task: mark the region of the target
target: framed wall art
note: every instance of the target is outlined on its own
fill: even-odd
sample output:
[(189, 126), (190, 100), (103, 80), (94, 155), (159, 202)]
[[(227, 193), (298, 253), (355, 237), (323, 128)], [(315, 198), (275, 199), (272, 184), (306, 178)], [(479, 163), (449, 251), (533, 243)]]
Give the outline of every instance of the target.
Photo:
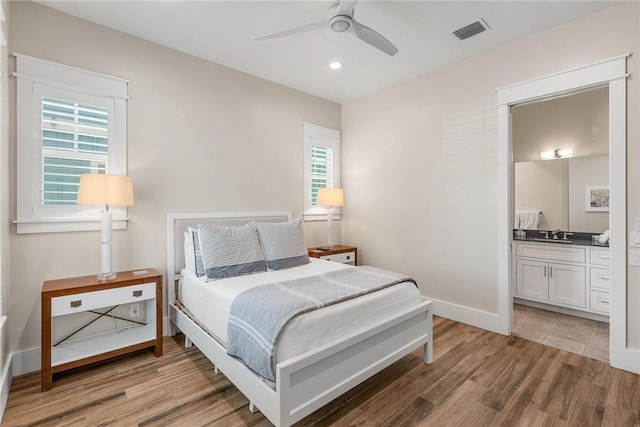
[(598, 212), (609, 212), (609, 185), (600, 185), (598, 186), (585, 186), (585, 211)]

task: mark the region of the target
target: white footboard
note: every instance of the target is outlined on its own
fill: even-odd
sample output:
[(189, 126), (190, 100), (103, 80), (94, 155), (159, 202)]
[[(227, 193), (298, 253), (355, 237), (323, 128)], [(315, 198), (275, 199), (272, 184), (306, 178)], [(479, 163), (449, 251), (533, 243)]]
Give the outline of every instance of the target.
[(423, 299), (420, 305), (386, 321), (371, 325), (366, 329), (278, 364), (276, 368), (276, 391), (271, 388), (239, 361), (228, 356), (221, 345), (180, 310), (171, 303), (170, 310), (170, 321), (190, 339), (227, 377), (275, 426), (288, 426), (303, 418), (419, 347), (424, 346), (426, 363), (431, 363), (433, 357), (432, 342), (432, 311), (431, 302)]

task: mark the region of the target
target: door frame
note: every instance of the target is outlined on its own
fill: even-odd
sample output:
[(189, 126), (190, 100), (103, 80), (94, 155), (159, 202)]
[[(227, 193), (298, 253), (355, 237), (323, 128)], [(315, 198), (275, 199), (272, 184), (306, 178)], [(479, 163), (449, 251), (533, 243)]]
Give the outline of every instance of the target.
[(498, 321), (501, 333), (511, 335), (513, 301), (512, 294), (512, 271), (511, 254), (514, 214), (512, 133), (511, 118), (511, 107), (522, 103), (540, 100), (589, 88), (603, 86), (609, 86), (609, 165), (610, 209), (609, 222), (611, 235), (610, 246), (611, 259), (610, 270), (611, 277), (610, 332), (610, 362), (612, 366), (640, 374), (640, 351), (627, 348), (627, 251), (626, 244), (627, 224), (626, 191), (626, 81), (628, 77), (626, 70), (626, 61), (629, 53), (587, 65), (500, 88), (497, 91), (498, 136), (499, 140), (498, 157), (499, 194), (498, 233)]

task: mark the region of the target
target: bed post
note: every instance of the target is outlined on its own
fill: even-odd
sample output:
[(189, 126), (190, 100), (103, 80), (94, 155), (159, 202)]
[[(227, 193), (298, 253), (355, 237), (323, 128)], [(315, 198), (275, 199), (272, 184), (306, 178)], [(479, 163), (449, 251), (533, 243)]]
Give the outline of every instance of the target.
[(431, 364), (433, 361), (433, 339), (434, 341), (433, 332), (433, 306), (431, 305), (426, 313), (427, 317), (427, 321), (428, 329), (431, 335), (428, 341), (424, 345), (424, 362), (427, 364)]

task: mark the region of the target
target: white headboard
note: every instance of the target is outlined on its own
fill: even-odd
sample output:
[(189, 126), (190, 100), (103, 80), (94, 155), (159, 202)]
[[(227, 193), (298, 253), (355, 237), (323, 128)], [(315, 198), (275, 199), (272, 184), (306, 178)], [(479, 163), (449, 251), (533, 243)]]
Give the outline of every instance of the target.
[(227, 226), (232, 226), (243, 225), (253, 220), (260, 222), (283, 222), (291, 220), (291, 211), (273, 211), (271, 212), (180, 212), (167, 214), (167, 288), (169, 295), (168, 302), (173, 303), (176, 299), (176, 288), (175, 283), (179, 278), (180, 272), (184, 266), (184, 233), (188, 227), (197, 227), (198, 224), (211, 224)]

